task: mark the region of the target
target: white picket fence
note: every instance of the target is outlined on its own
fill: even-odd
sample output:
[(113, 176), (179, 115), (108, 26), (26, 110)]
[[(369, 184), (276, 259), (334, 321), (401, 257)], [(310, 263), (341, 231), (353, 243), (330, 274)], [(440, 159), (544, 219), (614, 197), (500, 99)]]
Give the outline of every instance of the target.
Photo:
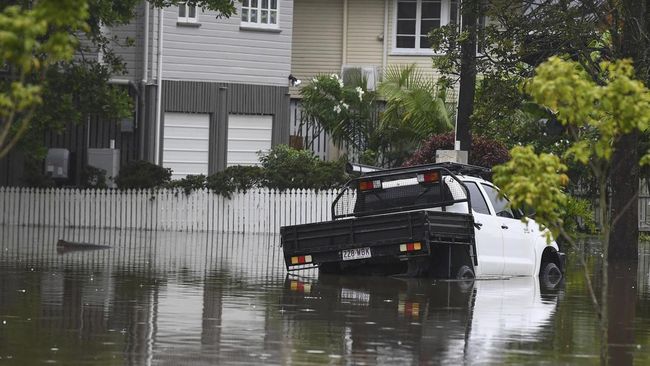
[(278, 191), (267, 189), (258, 189), (233, 194), (230, 199), (207, 191), (196, 191), (188, 195), (178, 190), (129, 190), (123, 191), (111, 190), (44, 189), (0, 187), (0, 225), (120, 229), (158, 230), (169, 231), (210, 231), (250, 233), (278, 233), (281, 226), (331, 220), (331, 205), (337, 194), (335, 190), (316, 191), (312, 190), (296, 190)]

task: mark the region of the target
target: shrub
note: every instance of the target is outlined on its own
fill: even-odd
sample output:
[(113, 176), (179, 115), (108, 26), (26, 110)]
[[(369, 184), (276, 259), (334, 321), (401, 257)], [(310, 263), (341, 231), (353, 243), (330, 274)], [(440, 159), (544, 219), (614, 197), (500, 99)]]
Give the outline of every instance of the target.
[(310, 151), (304, 150), (297, 150), (285, 145), (277, 145), (266, 155), (260, 158), (264, 171), (264, 185), (270, 188), (281, 190), (292, 189), (327, 189), (340, 186), (346, 182), (347, 178), (345, 172), (345, 160), (341, 160), (333, 162), (323, 162)]
[(171, 181), (168, 185), (169, 188), (178, 188), (183, 189), (184, 193), (188, 195), (195, 190), (203, 190), (206, 186), (206, 176), (202, 174), (198, 175), (188, 175), (184, 178), (177, 180)]
[[(469, 164), (491, 168), (495, 165), (502, 164), (509, 160), (509, 152), (505, 145), (501, 142), (481, 136), (473, 136), (471, 150), (469, 154)], [(453, 132), (449, 133), (433, 135), (405, 162), (404, 166), (409, 166), (436, 162), (435, 161), (436, 150), (453, 150), (455, 139)]]
[(119, 189), (144, 189), (162, 187), (168, 185), (170, 182), (172, 173), (171, 169), (162, 167), (152, 163), (144, 161), (133, 161), (122, 168), (119, 175), (115, 180), (115, 181)]
[(92, 166), (86, 166), (82, 173), (82, 187), (85, 188), (103, 189), (107, 188), (106, 171)]
[(229, 198), (234, 191), (246, 191), (261, 184), (263, 175), (263, 171), (261, 167), (255, 166), (231, 166), (222, 171), (209, 176), (206, 182), (206, 187), (214, 192)]

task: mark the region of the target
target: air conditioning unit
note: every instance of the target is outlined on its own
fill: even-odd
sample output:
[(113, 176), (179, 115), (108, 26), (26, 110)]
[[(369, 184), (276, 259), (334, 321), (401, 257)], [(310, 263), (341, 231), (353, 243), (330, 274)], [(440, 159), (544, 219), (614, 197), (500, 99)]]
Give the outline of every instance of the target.
[(375, 66), (363, 66), (343, 65), (341, 73), (342, 79), (345, 84), (353, 83), (357, 81), (361, 78), (366, 79), (367, 90), (373, 91), (376, 90), (377, 85), (379, 81), (378, 74), (378, 68)]

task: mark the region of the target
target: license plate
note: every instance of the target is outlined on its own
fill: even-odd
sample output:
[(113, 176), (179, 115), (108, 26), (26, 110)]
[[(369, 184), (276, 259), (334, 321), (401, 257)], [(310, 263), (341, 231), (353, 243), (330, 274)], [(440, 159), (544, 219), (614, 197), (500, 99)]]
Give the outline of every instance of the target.
[(353, 260), (366, 258), (370, 258), (371, 256), (371, 252), (369, 247), (365, 247), (363, 248), (358, 248), (346, 250), (342, 250), (342, 260), (346, 261), (349, 260)]

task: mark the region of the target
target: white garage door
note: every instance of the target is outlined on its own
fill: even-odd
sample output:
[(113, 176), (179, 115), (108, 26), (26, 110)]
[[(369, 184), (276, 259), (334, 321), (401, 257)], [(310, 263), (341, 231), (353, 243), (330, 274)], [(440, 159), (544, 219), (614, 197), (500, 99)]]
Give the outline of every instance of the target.
[(181, 113), (173, 113), (167, 112), (164, 117), (163, 156), (163, 166), (167, 168), (171, 168), (173, 172), (172, 179), (178, 179), (183, 178), (187, 175), (203, 174), (208, 175), (209, 143), (209, 114)]
[(229, 115), (228, 124), (228, 138), (227, 161), (227, 166), (238, 165), (259, 165), (259, 151), (266, 152), (271, 149), (272, 129), (272, 116), (260, 115)]

